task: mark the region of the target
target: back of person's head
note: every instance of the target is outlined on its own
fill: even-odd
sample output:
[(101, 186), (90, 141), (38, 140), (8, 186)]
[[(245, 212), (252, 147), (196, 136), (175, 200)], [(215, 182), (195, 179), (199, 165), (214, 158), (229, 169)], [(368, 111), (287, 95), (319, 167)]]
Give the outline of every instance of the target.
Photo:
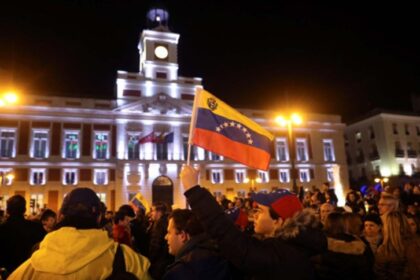
[(171, 219), (174, 226), (178, 232), (182, 232), (183, 231), (189, 235), (191, 237), (198, 235), (204, 232), (203, 228), (201, 224), (196, 216), (191, 210), (185, 209), (176, 209), (170, 214), (169, 218)]
[(40, 219), (41, 222), (44, 221), (48, 220), (50, 217), (56, 219), (57, 215), (53, 210), (49, 209), (45, 209), (42, 213)]
[(130, 217), (133, 218), (135, 217), (135, 213), (133, 208), (129, 205), (127, 204), (125, 204), (121, 206), (120, 207), (117, 212), (120, 212), (125, 214), (125, 215)]
[(99, 228), (99, 218), (102, 212), (102, 207), (100, 201), (98, 197), (94, 191), (88, 188), (77, 188), (71, 191), (64, 199), (63, 203), (60, 210), (61, 218), (57, 227), (64, 227), (62, 226), (74, 227), (78, 229), (84, 229)]
[(387, 208), (386, 212), (396, 211), (399, 210), (399, 199), (390, 193), (386, 192), (382, 192), (381, 195), (380, 200), (378, 204), (380, 211), (381, 209), (381, 207), (386, 206)]
[(154, 207), (156, 212), (161, 212), (159, 213), (166, 214), (168, 211), (168, 206), (163, 202), (155, 202), (154, 204), (153, 202), (153, 207)]
[(407, 219), (404, 214), (398, 211), (392, 211), (382, 215), (383, 229), (383, 241), (382, 245), (378, 248), (378, 252), (388, 258), (403, 257), (405, 252), (404, 240), (411, 235)]
[(123, 221), (127, 215), (128, 216), (126, 212), (122, 211), (117, 211), (114, 216), (113, 218), (114, 220), (114, 224), (118, 225), (120, 221)]
[(344, 233), (345, 231), (343, 215), (340, 213), (332, 212), (334, 213), (330, 213), (327, 217), (324, 225), (324, 229), (327, 235), (331, 237), (339, 236), (339, 235)]
[(362, 233), (363, 223), (362, 219), (360, 215), (356, 213), (348, 213), (348, 212), (343, 214), (344, 225), (345, 229), (345, 233), (352, 235), (359, 236), (361, 236)]
[(26, 201), (24, 197), (20, 195), (14, 195), (7, 200), (7, 212), (9, 215), (10, 216), (23, 216), (26, 211)]

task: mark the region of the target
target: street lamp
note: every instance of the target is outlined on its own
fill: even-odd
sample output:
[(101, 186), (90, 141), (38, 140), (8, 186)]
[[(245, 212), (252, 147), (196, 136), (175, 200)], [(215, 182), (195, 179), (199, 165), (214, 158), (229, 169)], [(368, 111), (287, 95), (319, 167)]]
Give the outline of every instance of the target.
[(384, 189), (384, 182), (385, 184), (389, 182), (389, 178), (387, 177), (378, 177), (373, 180), (377, 183), (380, 183), (382, 190)]
[(15, 92), (11, 91), (7, 91), (9, 92), (4, 93), (2, 97), (0, 99), (0, 107), (10, 105), (16, 104), (18, 100), (18, 96)]
[(296, 113), (292, 113), (289, 118), (287, 118), (283, 116), (277, 116), (275, 120), (279, 125), (285, 127), (287, 126), (289, 139), (288, 144), (289, 152), (290, 156), (291, 168), (292, 190), (296, 193), (298, 193), (298, 188), (296, 182), (297, 178), (297, 173), (295, 167), (295, 157), (296, 152), (295, 149), (295, 145), (293, 137), (293, 125), (298, 125), (302, 124), (302, 118)]
[(251, 191), (256, 191), (255, 184), (256, 183), (258, 184), (262, 182), (262, 181), (260, 177), (258, 177), (254, 179), (245, 178), (244, 181), (244, 183), (249, 184), (247, 183), (251, 183)]

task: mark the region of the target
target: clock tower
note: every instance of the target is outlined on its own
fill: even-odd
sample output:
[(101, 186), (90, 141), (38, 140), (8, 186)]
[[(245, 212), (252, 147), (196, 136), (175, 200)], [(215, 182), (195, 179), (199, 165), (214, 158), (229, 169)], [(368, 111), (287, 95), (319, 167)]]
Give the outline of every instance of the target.
[(138, 46), (140, 58), (139, 71), (145, 78), (155, 80), (153, 79), (158, 79), (170, 81), (174, 81), (178, 79), (178, 68), (177, 49), (179, 37), (179, 34), (173, 33), (169, 30), (169, 14), (166, 8), (161, 4), (156, 4), (147, 12), (147, 28), (142, 32)]

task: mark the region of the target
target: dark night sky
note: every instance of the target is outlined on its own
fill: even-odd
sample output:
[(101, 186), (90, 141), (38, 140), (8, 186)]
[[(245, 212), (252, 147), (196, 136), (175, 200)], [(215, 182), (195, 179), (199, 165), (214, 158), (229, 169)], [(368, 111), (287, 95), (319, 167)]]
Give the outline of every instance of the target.
[[(396, 2), (369, 4), (350, 1), (338, 1), (334, 4), (318, 1), (191, 1), (172, 1), (167, 2), (172, 31), (181, 34), (179, 49), (180, 74), (184, 76), (198, 76), (203, 78), (205, 88), (234, 106), (262, 109), (299, 108), (311, 112), (342, 114), (346, 119), (357, 116), (376, 107), (398, 110), (410, 110), (410, 93), (420, 93), (420, 63), (419, 20), (415, 6), (403, 5)], [(0, 68), (13, 74), (13, 82), (27, 92), (41, 91), (46, 94), (108, 98), (114, 98), (116, 70), (138, 71), (138, 54), (137, 45), (140, 32), (145, 26), (145, 14), (151, 2), (138, 0), (81, 0), (77, 1), (53, 0), (34, 1), (11, 1), (0, 8)]]

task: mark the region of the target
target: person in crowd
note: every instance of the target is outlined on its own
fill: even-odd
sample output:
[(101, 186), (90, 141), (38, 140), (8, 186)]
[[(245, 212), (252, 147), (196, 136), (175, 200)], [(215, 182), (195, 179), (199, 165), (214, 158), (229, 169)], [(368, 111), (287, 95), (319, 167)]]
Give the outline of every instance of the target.
[(114, 218), (113, 233), (113, 237), (114, 241), (119, 242), (117, 243), (128, 245), (126, 246), (132, 247), (131, 233), (130, 224), (131, 218), (126, 211), (119, 211), (115, 214)]
[(334, 212), (335, 208), (332, 204), (326, 203), (325, 203), (321, 205), (320, 210), (320, 220), (323, 225), (324, 225), (327, 217), (330, 213)]
[(342, 214), (334, 212), (327, 216), (324, 229), (328, 237), (328, 251), (325, 253), (314, 257), (313, 260), (316, 266), (317, 279), (372, 279), (373, 274), (372, 270), (373, 262), (373, 255), (367, 245), (360, 239), (352, 235), (346, 234), (345, 231), (344, 219)]
[(344, 229), (345, 233), (351, 235), (358, 237), (361, 237), (362, 233), (363, 225), (363, 221), (360, 215), (359, 214), (346, 212), (347, 213), (343, 213)]
[(52, 231), (56, 225), (57, 215), (53, 210), (49, 209), (45, 209), (42, 213), (40, 219), (41, 223), (46, 234)]
[(406, 215), (408, 224), (410, 229), (411, 234), (414, 236), (420, 236), (420, 224), (419, 217), (411, 214), (408, 214)]
[(380, 199), (378, 203), (379, 214), (382, 215), (394, 211), (398, 211), (399, 209), (399, 200), (395, 198), (392, 194), (386, 192), (382, 192)]
[(183, 209), (178, 209), (173, 211), (170, 217), (166, 237), (170, 254), (175, 256), (175, 262), (168, 267), (163, 279), (167, 280), (174, 279), (213, 279), (232, 279), (228, 262), (219, 255), (216, 245), (206, 235), (199, 221), (191, 210)]
[(418, 245), (412, 237), (406, 217), (399, 211), (384, 212), (381, 217), (383, 224), (383, 242), (378, 248), (375, 260), (375, 274), (377, 279), (418, 279), (420, 274), (419, 257), (419, 249)]
[(382, 222), (380, 216), (377, 214), (369, 214), (365, 216), (364, 220), (364, 224), (363, 237), (368, 243), (373, 253), (376, 254), (378, 246), (382, 243), (382, 232), (381, 234)]
[(26, 211), (26, 201), (24, 197), (20, 195), (14, 195), (7, 200), (7, 210), (8, 217), (4, 223), (0, 227), (0, 267), (4, 267), (6, 269), (6, 273), (10, 273), (13, 271), (29, 257), (32, 251), (32, 247), (43, 239), (45, 235), (45, 231), (40, 223), (27, 220), (23, 217)]
[(228, 260), (232, 262), (235, 266), (252, 279), (298, 279), (312, 279), (314, 275), (313, 267), (309, 257), (326, 251), (327, 245), (326, 238), (320, 229), (320, 223), (311, 209), (302, 210), (302, 206), (297, 196), (285, 190), (280, 189), (269, 194), (259, 193), (252, 194), (252, 199), (258, 204), (258, 211), (255, 218), (255, 232), (264, 237), (260, 240), (240, 231), (225, 214), (213, 197), (206, 189), (199, 186), (198, 181), (199, 171), (190, 166), (184, 166), (180, 175), (182, 185), (186, 191), (185, 195), (193, 212), (198, 218), (208, 234), (217, 241), (222, 254)]
[(155, 202), (151, 208), (151, 217), (152, 225), (149, 231), (149, 251), (148, 256), (151, 262), (150, 273), (153, 279), (157, 280), (161, 279), (164, 273), (167, 266), (173, 262), (173, 256), (170, 255), (168, 249), (167, 242), (165, 241), (165, 237), (167, 233), (168, 219), (168, 208), (165, 203), (159, 202)]
[[(115, 253), (119, 245), (108, 237), (107, 233), (100, 228), (101, 210), (100, 200), (92, 189), (85, 188), (75, 188), (64, 199), (58, 218), (57, 230), (49, 233), (41, 243), (39, 249), (26, 261), (10, 275), (9, 280), (42, 279), (105, 279), (112, 274)], [(120, 245), (123, 253), (126, 271), (141, 279), (151, 279), (148, 273), (149, 261), (144, 257), (136, 253), (125, 245)]]
[(149, 243), (147, 231), (148, 227), (148, 220), (146, 216), (145, 209), (139, 207), (136, 212), (136, 214), (135, 218), (131, 221), (131, 225), (133, 240), (134, 247), (136, 251), (144, 255), (148, 255), (148, 245)]
[(348, 193), (346, 197), (346, 201), (345, 205), (351, 208), (352, 212), (355, 213), (359, 214), (363, 216), (365, 214), (365, 210), (363, 202), (357, 191), (352, 191)]
[[(107, 232), (109, 237), (112, 238), (113, 238), (113, 226), (114, 212), (112, 211), (107, 211), (106, 208), (103, 210), (104, 216), (105, 217), (101, 218), (100, 226)], [(103, 206), (107, 207), (105, 205), (105, 204)]]

